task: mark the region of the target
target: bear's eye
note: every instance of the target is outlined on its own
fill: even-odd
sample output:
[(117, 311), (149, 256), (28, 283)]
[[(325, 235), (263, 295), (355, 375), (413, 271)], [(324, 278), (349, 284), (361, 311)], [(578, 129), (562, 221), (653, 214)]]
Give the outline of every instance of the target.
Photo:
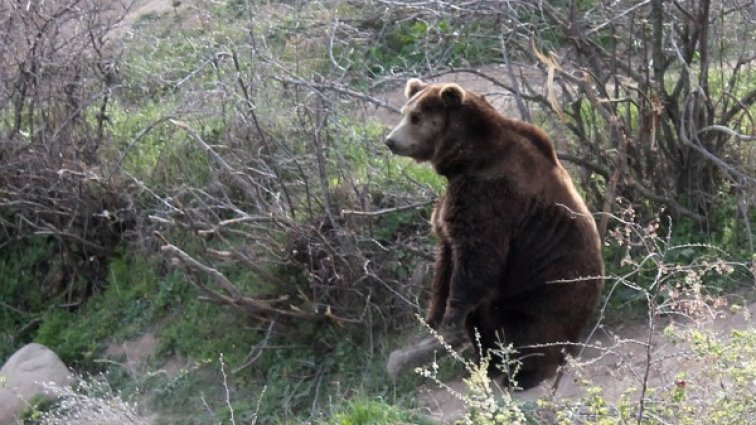
[(412, 124), (418, 124), (420, 120), (420, 118), (418, 114), (413, 114), (410, 116), (410, 120)]

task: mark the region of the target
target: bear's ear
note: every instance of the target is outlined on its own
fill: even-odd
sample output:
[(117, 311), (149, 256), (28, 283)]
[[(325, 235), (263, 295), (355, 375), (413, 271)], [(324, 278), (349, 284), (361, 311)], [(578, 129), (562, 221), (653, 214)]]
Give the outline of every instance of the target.
[(452, 83), (446, 85), (441, 89), (440, 94), (441, 98), (446, 106), (452, 108), (457, 107), (461, 105), (464, 99), (465, 94), (463, 89), (459, 85)]
[(422, 82), (420, 79), (414, 78), (410, 78), (407, 82), (405, 89), (405, 94), (408, 100), (412, 97), (421, 90), (426, 87), (426, 83)]

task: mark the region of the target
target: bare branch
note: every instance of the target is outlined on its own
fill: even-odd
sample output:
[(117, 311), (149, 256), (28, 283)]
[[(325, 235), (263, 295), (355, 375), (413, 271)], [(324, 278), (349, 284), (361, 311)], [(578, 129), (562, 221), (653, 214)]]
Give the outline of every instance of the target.
[(347, 216), (352, 216), (373, 217), (399, 212), (414, 209), (421, 208), (432, 204), (435, 201), (424, 201), (407, 205), (373, 211), (342, 210), (340, 213), (342, 217)]

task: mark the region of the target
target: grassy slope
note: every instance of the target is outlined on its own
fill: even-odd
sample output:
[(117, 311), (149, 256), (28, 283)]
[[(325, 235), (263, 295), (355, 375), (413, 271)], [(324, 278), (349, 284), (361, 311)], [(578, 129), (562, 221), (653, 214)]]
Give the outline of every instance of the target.
[[(299, 423), (308, 418), (332, 424), (402, 423), (422, 421), (398, 406), (413, 407), (407, 391), (417, 383), (412, 375), (394, 383), (384, 374), (383, 364), (392, 341), (383, 338), (367, 351), (365, 339), (373, 330), (343, 329), (305, 323), (293, 334), (290, 327), (268, 333), (268, 324), (252, 321), (227, 308), (199, 301), (197, 291), (188, 283), (187, 278), (156, 259), (126, 248), (109, 262), (107, 284), (84, 305), (74, 310), (32, 304), (32, 300), (43, 298), (23, 288), (49, 281), (40, 262), (46, 260), (48, 240), (40, 239), (16, 253), (4, 253), (0, 266), (3, 276), (19, 276), (4, 289), (19, 291), (5, 294), (10, 299), (29, 297), (28, 309), (41, 317), (40, 325), (21, 337), (13, 333), (24, 321), (3, 311), (3, 321), (11, 331), (2, 335), (7, 341), (16, 336), (14, 345), (3, 345), (2, 358), (25, 341), (33, 340), (52, 347), (64, 361), (82, 374), (105, 373), (111, 386), (125, 398), (139, 402), (149, 411), (156, 411), (165, 422), (191, 424), (226, 422), (233, 416), (237, 423), (248, 423), (257, 417), (262, 423)], [(201, 185), (207, 181), (205, 157), (198, 155), (183, 137), (161, 119), (179, 112), (185, 113), (176, 83), (194, 70), (216, 43), (242, 42), (237, 25), (215, 26), (213, 31), (204, 31), (190, 11), (178, 15), (144, 16), (134, 24), (143, 38), (126, 45), (123, 81), (127, 89), (114, 101), (111, 111), (114, 139), (129, 142), (152, 122), (159, 122), (134, 145), (114, 146), (104, 153), (116, 159), (125, 151), (124, 169), (156, 188), (182, 183)], [(129, 365), (125, 357), (106, 357), (105, 348), (133, 340), (151, 332), (160, 342), (145, 364)], [(411, 168), (407, 171), (415, 179), (439, 187), (441, 180), (425, 170)], [(407, 161), (370, 164), (384, 169), (389, 180), (403, 171)], [(357, 162), (384, 161), (366, 155), (363, 149), (352, 148), (344, 153)], [(233, 19), (233, 13), (222, 8), (210, 11), (213, 19)], [(177, 372), (163, 373), (163, 366), (178, 363), (184, 366)], [(192, 76), (198, 84), (211, 76), (209, 70)], [(237, 281), (244, 281), (244, 270), (231, 270)], [(209, 130), (218, 124), (211, 119), (202, 122)], [(390, 234), (397, 225), (392, 221), (384, 232)], [(370, 178), (367, 166), (356, 171)], [(18, 272), (25, 270), (43, 270), (39, 273)], [(260, 286), (250, 281), (249, 288)]]

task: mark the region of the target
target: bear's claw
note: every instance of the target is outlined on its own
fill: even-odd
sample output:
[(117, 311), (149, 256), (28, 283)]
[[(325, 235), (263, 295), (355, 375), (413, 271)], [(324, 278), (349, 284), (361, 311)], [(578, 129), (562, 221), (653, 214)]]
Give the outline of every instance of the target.
[(436, 330), (437, 330), (442, 321), (442, 318), (437, 315), (430, 316), (426, 317), (425, 321), (430, 328)]

